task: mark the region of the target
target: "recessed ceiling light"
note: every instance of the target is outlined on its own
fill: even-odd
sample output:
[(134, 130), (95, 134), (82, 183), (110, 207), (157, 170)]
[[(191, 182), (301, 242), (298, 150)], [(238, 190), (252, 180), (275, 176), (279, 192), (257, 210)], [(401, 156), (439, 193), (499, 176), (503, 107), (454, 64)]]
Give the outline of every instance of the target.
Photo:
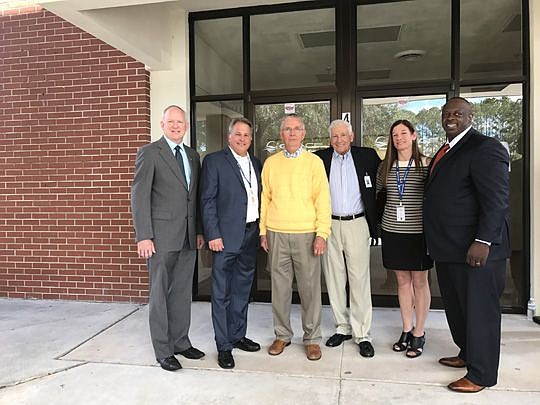
[(410, 49), (412, 50), (407, 50), (396, 53), (394, 56), (395, 59), (403, 60), (409, 62), (416, 61), (421, 59), (426, 55), (426, 51), (422, 50), (416, 50)]

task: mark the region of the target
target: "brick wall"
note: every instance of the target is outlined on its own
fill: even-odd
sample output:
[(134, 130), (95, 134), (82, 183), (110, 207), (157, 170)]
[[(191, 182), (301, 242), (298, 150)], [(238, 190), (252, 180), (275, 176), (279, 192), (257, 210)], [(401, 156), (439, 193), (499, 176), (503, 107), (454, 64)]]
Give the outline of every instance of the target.
[(0, 12), (0, 296), (25, 298), (144, 302), (148, 294), (148, 281), (145, 263), (137, 258), (133, 239), (129, 195), (136, 149), (150, 140), (149, 75), (142, 64), (51, 13), (38, 7)]

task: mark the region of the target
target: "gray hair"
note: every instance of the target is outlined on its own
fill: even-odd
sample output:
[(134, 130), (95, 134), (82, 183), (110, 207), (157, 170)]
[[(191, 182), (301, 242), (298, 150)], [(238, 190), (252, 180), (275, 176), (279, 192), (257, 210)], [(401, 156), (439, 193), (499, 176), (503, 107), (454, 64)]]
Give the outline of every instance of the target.
[(184, 109), (183, 109), (177, 105), (168, 105), (163, 111), (162, 118), (164, 117), (168, 110), (175, 108), (180, 110), (184, 115), (184, 117), (186, 117), (186, 113)]
[(253, 130), (253, 126), (250, 120), (244, 117), (236, 117), (231, 120), (228, 127), (228, 134), (231, 134), (233, 130), (233, 127), (238, 123), (242, 123), (248, 125), (251, 133)]
[(331, 135), (332, 137), (332, 130), (336, 127), (340, 125), (345, 125), (347, 129), (349, 135), (352, 135), (353, 133), (352, 127), (350, 123), (344, 120), (340, 119), (336, 119), (331, 122), (328, 129), (330, 137)]
[(284, 123), (286, 119), (291, 118), (295, 118), (299, 120), (300, 121), (303, 128), (304, 129), (305, 129), (305, 125), (303, 120), (302, 117), (295, 113), (291, 113), (293, 114), (288, 114), (284, 116), (281, 120), (280, 125), (280, 131), (284, 130), (283, 129)]

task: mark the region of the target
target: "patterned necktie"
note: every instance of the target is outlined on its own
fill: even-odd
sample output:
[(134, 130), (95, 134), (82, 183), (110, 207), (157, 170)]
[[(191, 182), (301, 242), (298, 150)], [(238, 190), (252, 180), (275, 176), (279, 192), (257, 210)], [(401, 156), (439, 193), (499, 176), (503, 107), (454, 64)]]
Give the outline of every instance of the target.
[(449, 144), (445, 144), (439, 151), (436, 155), (433, 161), (431, 168), (430, 174), (433, 173), (434, 168), (439, 161), (445, 154), (450, 148), (450, 146)]
[(189, 181), (187, 177), (186, 172), (184, 165), (183, 158), (181, 151), (181, 149), (179, 145), (178, 144), (175, 148), (175, 157), (180, 168), (180, 170), (183, 175), (189, 188)]

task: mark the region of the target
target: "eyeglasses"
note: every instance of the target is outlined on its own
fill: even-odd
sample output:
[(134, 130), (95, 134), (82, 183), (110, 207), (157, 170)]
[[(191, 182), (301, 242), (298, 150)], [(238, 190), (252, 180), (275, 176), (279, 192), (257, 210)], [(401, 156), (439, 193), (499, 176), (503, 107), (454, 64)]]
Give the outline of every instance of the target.
[(290, 127), (286, 127), (281, 130), (284, 132), (299, 132), (304, 131), (304, 128), (300, 127), (296, 127), (292, 128)]

